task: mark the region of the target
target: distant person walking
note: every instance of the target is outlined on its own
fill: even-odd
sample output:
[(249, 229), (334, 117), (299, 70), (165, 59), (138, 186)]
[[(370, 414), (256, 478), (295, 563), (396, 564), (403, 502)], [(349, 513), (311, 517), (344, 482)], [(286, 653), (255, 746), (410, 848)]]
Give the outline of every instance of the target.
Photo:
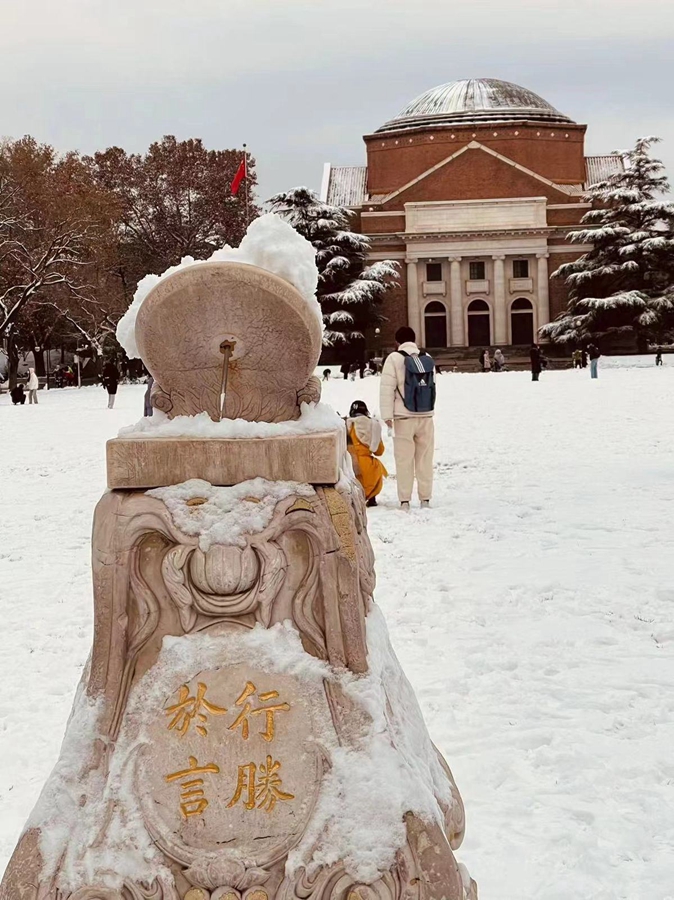
[(573, 350), (572, 359), (574, 369), (578, 368), (582, 368), (582, 355), (580, 349)]
[(588, 362), (587, 350), (584, 347), (581, 351), (581, 365), (582, 369), (587, 368)]
[(655, 365), (658, 366), (662, 366), (663, 364), (662, 352), (661, 348), (658, 348), (656, 354), (655, 361)]
[(34, 368), (29, 368), (29, 373), (27, 382), (27, 386), (29, 405), (33, 404), (38, 404), (38, 398), (37, 394), (39, 387), (39, 381)]
[(435, 365), (433, 359), (417, 347), (415, 332), (409, 327), (405, 326), (398, 329), (395, 335), (397, 349), (387, 357), (382, 370), (380, 390), (380, 408), (382, 417), (388, 426), (393, 428), (398, 497), (402, 509), (408, 511), (416, 478), (418, 494), (422, 508), (429, 506), (432, 494), (433, 479), (435, 382)]
[(598, 361), (601, 355), (601, 354), (597, 346), (591, 343), (587, 346), (587, 351), (590, 361), (591, 378), (594, 379), (598, 378)]
[(500, 372), (504, 370), (505, 366), (505, 358), (500, 348), (497, 348), (494, 354), (494, 357), (492, 365), (492, 370), (495, 372)]
[(146, 391), (144, 395), (144, 417), (152, 417), (153, 413), (153, 409), (151, 401), (151, 395), (154, 379), (152, 375), (148, 374), (146, 381)]
[(530, 360), (532, 376), (532, 381), (539, 382), (539, 377), (543, 367), (543, 361), (540, 348), (537, 344), (533, 344), (530, 350)]
[(102, 383), (108, 394), (108, 409), (112, 409), (114, 406), (119, 380), (119, 372), (114, 362), (110, 359), (106, 364), (103, 370), (102, 379)]
[(372, 418), (364, 401), (358, 400), (352, 403), (347, 421), (347, 447), (352, 459), (355, 474), (365, 493), (367, 506), (377, 506), (376, 496), (381, 492), (384, 479), (388, 473), (381, 461), (375, 457), (383, 455), (385, 448), (382, 439), (382, 431), (380, 421)]

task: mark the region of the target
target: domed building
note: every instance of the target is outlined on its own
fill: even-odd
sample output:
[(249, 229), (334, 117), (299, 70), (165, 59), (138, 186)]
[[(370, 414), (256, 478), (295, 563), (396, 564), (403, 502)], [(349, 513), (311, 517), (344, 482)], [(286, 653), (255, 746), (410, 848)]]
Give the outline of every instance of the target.
[[(377, 344), (392, 347), (394, 330), (406, 322), (416, 330), (420, 344), (451, 360), (455, 348), (531, 344), (538, 329), (557, 315), (567, 305), (564, 282), (549, 275), (563, 263), (577, 258), (587, 247), (567, 243), (568, 232), (578, 226), (589, 205), (582, 197), (586, 187), (623, 168), (620, 155), (585, 156), (585, 128), (528, 89), (497, 79), (472, 79), (443, 84), (422, 94), (370, 135), (364, 135), (368, 165), (356, 167), (325, 166), (321, 195), (325, 201), (354, 209), (354, 227), (371, 237), (371, 259), (394, 259), (405, 265), (400, 283), (388, 296), (382, 313), (388, 318)], [(371, 350), (375, 349), (374, 335), (367, 338)]]

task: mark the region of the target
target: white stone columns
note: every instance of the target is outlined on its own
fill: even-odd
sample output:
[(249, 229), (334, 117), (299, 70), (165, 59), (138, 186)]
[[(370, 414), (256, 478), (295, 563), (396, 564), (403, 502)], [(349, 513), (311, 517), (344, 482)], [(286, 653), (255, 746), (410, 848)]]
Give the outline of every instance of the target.
[(465, 345), (464, 326), (463, 303), (463, 295), (461, 277), (461, 257), (451, 257), (450, 262), (451, 266), (450, 271), (450, 346), (461, 346)]
[(498, 345), (506, 345), (508, 341), (507, 316), (507, 303), (505, 286), (505, 255), (493, 256), (494, 269), (494, 343)]
[(407, 302), (408, 324), (415, 332), (418, 344), (422, 345), (424, 338), (421, 327), (421, 317), (419, 301), (419, 292), (418, 269), (417, 262), (407, 260)]
[(538, 299), (538, 318), (537, 325), (539, 329), (544, 325), (550, 322), (549, 281), (548, 262), (549, 254), (545, 253), (537, 254), (537, 277)]

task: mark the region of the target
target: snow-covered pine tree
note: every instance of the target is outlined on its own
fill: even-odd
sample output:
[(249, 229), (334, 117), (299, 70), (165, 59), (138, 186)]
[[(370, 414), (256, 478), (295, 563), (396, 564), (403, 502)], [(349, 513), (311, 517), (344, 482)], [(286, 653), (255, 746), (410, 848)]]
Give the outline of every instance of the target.
[(268, 201), (272, 211), (281, 215), (316, 248), (316, 261), (319, 274), (317, 296), (322, 308), (325, 327), (324, 342), (328, 345), (359, 345), (363, 343), (365, 331), (382, 321), (379, 306), (384, 295), (398, 276), (398, 267), (395, 262), (386, 260), (367, 265), (366, 258), (370, 242), (367, 236), (354, 232), (350, 228), (351, 210), (322, 202), (314, 192), (303, 186), (274, 196)]
[(569, 306), (558, 318), (541, 329), (541, 336), (556, 342), (582, 342), (622, 333), (633, 333), (639, 343), (650, 340), (663, 341), (674, 328), (674, 204), (658, 199), (670, 189), (662, 162), (650, 156), (650, 148), (659, 138), (645, 137), (637, 140), (633, 150), (622, 152), (625, 169), (590, 187), (585, 196), (595, 207), (584, 215), (582, 223), (586, 227), (570, 233), (569, 240), (574, 243), (591, 243), (594, 248), (576, 261), (562, 265), (552, 276), (565, 279), (569, 289)]

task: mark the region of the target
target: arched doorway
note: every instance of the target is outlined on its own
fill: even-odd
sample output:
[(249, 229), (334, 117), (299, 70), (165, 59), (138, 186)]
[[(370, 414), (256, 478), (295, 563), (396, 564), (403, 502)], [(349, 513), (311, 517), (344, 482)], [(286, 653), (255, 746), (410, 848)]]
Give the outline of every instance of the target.
[(534, 343), (534, 315), (532, 303), (527, 298), (518, 298), (512, 303), (511, 310), (511, 341), (512, 345), (530, 345)]
[(477, 298), (470, 303), (467, 310), (468, 322), (468, 340), (469, 346), (489, 346), (491, 342), (491, 334), (490, 311), (489, 307), (486, 301)]
[(428, 348), (447, 348), (447, 311), (445, 305), (439, 301), (431, 301), (425, 306), (424, 315), (425, 345)]

